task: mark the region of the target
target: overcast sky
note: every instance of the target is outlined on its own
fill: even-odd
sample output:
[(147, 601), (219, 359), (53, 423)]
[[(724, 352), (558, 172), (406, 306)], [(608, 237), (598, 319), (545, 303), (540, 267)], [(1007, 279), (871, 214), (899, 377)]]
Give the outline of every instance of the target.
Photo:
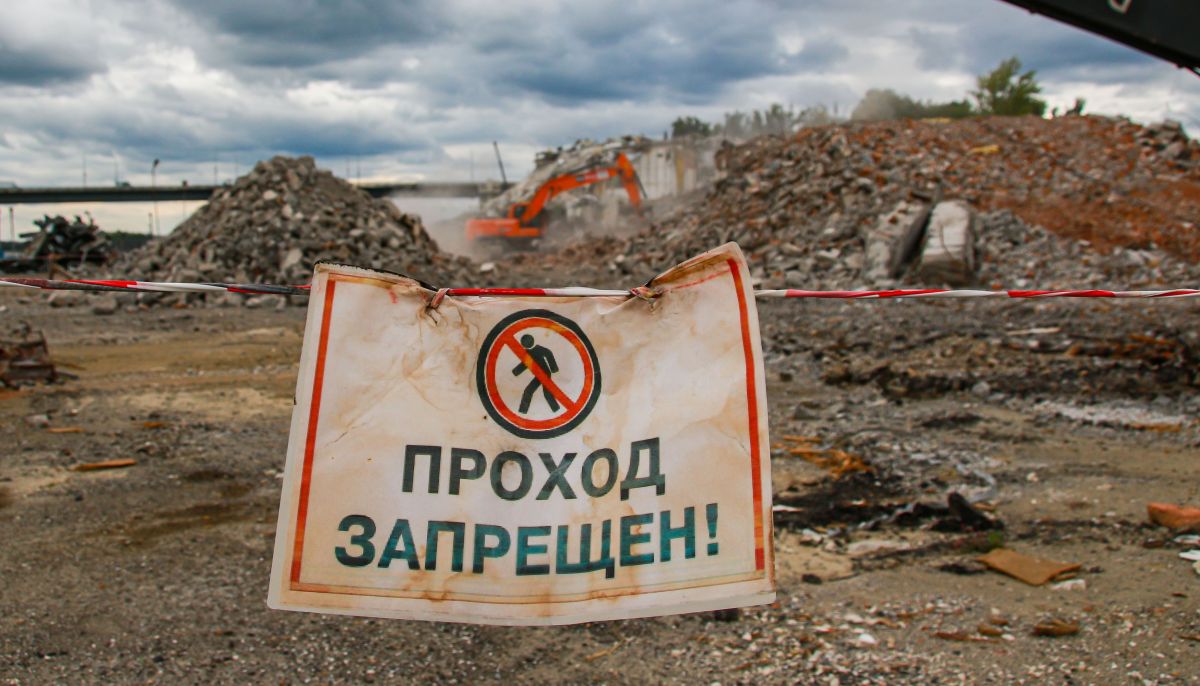
[[(849, 111), (869, 87), (888, 87), (924, 100), (963, 98), (978, 75), (1014, 53), (1037, 72), (1050, 105), (1068, 108), (1076, 96), (1086, 97), (1090, 112), (1127, 115), (1144, 122), (1170, 117), (1183, 121), (1193, 135), (1200, 129), (1200, 78), (1115, 43), (1028, 13), (996, 0), (867, 0), (586, 2), (322, 0), (3, 0), (0, 21), (0, 179), (24, 186), (80, 184), (86, 167), (88, 185), (111, 185), (115, 178), (149, 184), (152, 159), (161, 158), (158, 183), (225, 181), (269, 154), (310, 154), (339, 174), (366, 177), (484, 178), (497, 176), (490, 141), (499, 140), (511, 176), (528, 172), (536, 149), (637, 132), (659, 137), (680, 114), (718, 121), (726, 111), (764, 108), (775, 102)], [(90, 208), (106, 228), (145, 229), (145, 206), (95, 206)], [(164, 202), (162, 225), (171, 227), (193, 206)], [(28, 206), (16, 209), (20, 227), (46, 208)]]

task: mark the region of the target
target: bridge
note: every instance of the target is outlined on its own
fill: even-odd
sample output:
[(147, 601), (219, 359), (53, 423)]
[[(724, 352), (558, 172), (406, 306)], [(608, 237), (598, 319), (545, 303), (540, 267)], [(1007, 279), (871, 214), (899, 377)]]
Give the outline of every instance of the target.
[[(168, 201), (173, 200), (208, 200), (216, 190), (231, 187), (227, 184), (221, 185), (55, 187), (0, 188), (0, 206), (8, 205), (42, 203), (122, 202)], [(449, 182), (423, 181), (403, 183), (395, 182), (354, 184), (373, 197), (419, 197), (464, 198), (491, 197), (511, 187), (511, 183), (489, 182)]]

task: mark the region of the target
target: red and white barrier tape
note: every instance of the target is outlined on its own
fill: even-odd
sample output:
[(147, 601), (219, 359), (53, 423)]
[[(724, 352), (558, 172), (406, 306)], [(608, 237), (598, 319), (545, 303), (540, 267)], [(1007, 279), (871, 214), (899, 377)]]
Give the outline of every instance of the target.
[[(755, 295), (761, 298), (847, 299), (854, 300), (912, 298), (995, 298), (1018, 299), (1063, 298), (1120, 298), (1171, 299), (1200, 297), (1200, 289), (1140, 290), (1132, 291), (1089, 290), (987, 290), (909, 289), (849, 291), (843, 290), (820, 291), (793, 289), (756, 290)], [(307, 296), (309, 287), (253, 284), (153, 282), (125, 280), (56, 280), (16, 277), (0, 277), (0, 286), (47, 290), (115, 291), (200, 293), (229, 292), (251, 295), (286, 295)], [(582, 287), (557, 288), (453, 288), (444, 290), (446, 295), (454, 297), (488, 297), (507, 296), (530, 297), (614, 297), (629, 296), (652, 298), (656, 295), (651, 289), (641, 287), (630, 290), (597, 289)]]
[(44, 290), (70, 290), (120, 292), (172, 292), (195, 293), (230, 292), (251, 295), (296, 295), (307, 296), (309, 286), (285, 286), (260, 284), (153, 282), (126, 280), (57, 280), (17, 277), (0, 277), (0, 288), (5, 286)]
[(1101, 290), (963, 290), (941, 289), (918, 289), (859, 291), (813, 291), (793, 289), (755, 291), (757, 297), (850, 299), (934, 298), (980, 298), (984, 297), (1018, 299), (1057, 298), (1189, 298), (1200, 297), (1200, 290), (1189, 289), (1121, 291)]

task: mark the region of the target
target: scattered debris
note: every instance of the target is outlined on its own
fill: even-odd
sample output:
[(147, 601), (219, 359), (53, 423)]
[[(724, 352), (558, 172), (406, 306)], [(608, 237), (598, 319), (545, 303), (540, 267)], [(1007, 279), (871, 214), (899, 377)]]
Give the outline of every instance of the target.
[(11, 387), (39, 382), (55, 382), (59, 375), (50, 359), (45, 337), (41, 332), (34, 333), (29, 326), (25, 324), (10, 332), (6, 340), (0, 340), (0, 386)]
[(981, 574), (986, 572), (988, 568), (986, 566), (974, 559), (963, 559), (940, 564), (936, 567), (939, 571), (964, 576)]
[(929, 528), (934, 531), (949, 533), (978, 532), (1003, 530), (1004, 526), (1002, 522), (986, 514), (977, 507), (969, 503), (963, 495), (955, 491), (948, 494), (946, 505), (923, 502), (911, 503), (897, 510), (890, 519), (896, 524), (908, 526), (916, 526), (929, 519), (934, 520)]
[(939, 630), (934, 633), (934, 636), (940, 639), (951, 641), (964, 642), (992, 642), (991, 638), (985, 635), (976, 635), (963, 630), (951, 631)]
[(835, 478), (840, 478), (851, 473), (868, 473), (872, 469), (860, 457), (839, 449), (818, 447), (822, 440), (818, 437), (812, 436), (784, 435), (783, 439), (794, 445), (786, 450), (791, 455), (799, 457), (829, 472)]
[(947, 515), (932, 526), (933, 530), (945, 532), (949, 531), (958, 532), (966, 531), (977, 532), (1004, 529), (1003, 523), (989, 516), (970, 504), (960, 493), (953, 492), (948, 495), (947, 502)]
[(1075, 635), (1080, 632), (1080, 625), (1075, 622), (1054, 618), (1037, 623), (1032, 630), (1033, 636), (1050, 637), (1061, 637)]
[(861, 557), (885, 553), (891, 553), (908, 550), (912, 547), (907, 543), (902, 541), (890, 539), (869, 539), (850, 543), (846, 548), (846, 553), (852, 557)]
[(1080, 591), (1088, 589), (1086, 579), (1076, 578), (1055, 583), (1051, 585), (1052, 590), (1065, 591)]
[(48, 428), (51, 422), (49, 416), (46, 414), (35, 414), (24, 417), (24, 422), (28, 425), (35, 428)]
[(869, 633), (865, 632), (861, 632), (852, 639), (853, 644), (860, 647), (871, 647), (878, 646), (879, 640)]
[[(1184, 415), (1170, 414), (1130, 404), (1109, 403), (1096, 405), (1081, 405), (1058, 402), (1044, 402), (1037, 405), (1035, 409), (1039, 412), (1062, 417), (1085, 424), (1137, 430), (1167, 432), (1178, 432), (1193, 422), (1192, 418)], [(1141, 346), (1133, 344), (1134, 349)]]
[(977, 559), (992, 569), (1034, 586), (1040, 586), (1065, 575), (1079, 570), (1082, 565), (1075, 563), (1062, 563), (1028, 556), (1006, 548), (997, 548)]
[(76, 464), (71, 469), (74, 471), (86, 472), (122, 468), (132, 466), (137, 464), (137, 460), (125, 458), (123, 459), (119, 458), (97, 462)]
[(977, 625), (977, 631), (982, 635), (993, 638), (998, 638), (1003, 636), (1005, 632), (1000, 626), (988, 623)]
[(620, 641), (605, 649), (599, 650), (584, 657), (585, 661), (590, 662), (613, 654), (632, 639), (624, 639), (626, 640)]
[(947, 415), (938, 415), (921, 421), (920, 426), (924, 428), (937, 429), (952, 429), (975, 425), (982, 419), (979, 415), (968, 412), (963, 412)]
[(1200, 528), (1200, 508), (1163, 503), (1152, 502), (1147, 505), (1149, 519), (1154, 523), (1175, 530), (1188, 530)]

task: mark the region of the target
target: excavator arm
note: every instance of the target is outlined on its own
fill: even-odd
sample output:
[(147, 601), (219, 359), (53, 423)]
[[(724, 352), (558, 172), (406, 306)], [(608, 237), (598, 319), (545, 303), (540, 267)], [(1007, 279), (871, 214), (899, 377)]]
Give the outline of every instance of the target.
[(630, 199), (631, 204), (640, 214), (641, 206), (641, 195), (637, 175), (625, 154), (620, 152), (612, 166), (571, 174), (566, 174), (553, 178), (541, 186), (527, 204), (514, 204), (510, 209), (510, 217), (515, 216), (513, 212), (514, 208), (525, 205), (521, 217), (530, 222), (541, 213), (547, 203), (562, 193), (582, 187), (616, 178), (620, 179)]
[(492, 237), (515, 239), (530, 239), (540, 237), (542, 230), (539, 219), (548, 203), (560, 194), (579, 188), (607, 181), (614, 178), (619, 178), (636, 212), (641, 213), (642, 197), (639, 180), (630, 160), (624, 153), (619, 153), (613, 163), (609, 166), (578, 171), (561, 175), (550, 179), (537, 188), (530, 200), (511, 204), (504, 218), (478, 218), (467, 221), (467, 234), (469, 239)]

